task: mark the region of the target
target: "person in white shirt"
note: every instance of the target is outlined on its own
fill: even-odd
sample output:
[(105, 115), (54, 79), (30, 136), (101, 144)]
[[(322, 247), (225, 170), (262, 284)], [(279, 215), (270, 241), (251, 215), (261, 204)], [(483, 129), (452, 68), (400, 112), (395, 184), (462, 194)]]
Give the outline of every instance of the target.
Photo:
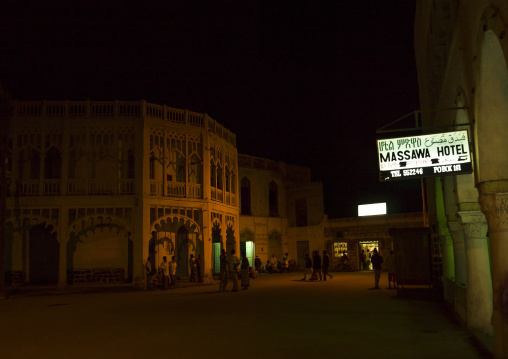
[(169, 263), (167, 262), (167, 258), (165, 255), (163, 258), (163, 262), (161, 263), (160, 268), (161, 268), (163, 277), (162, 278), (162, 289), (164, 290), (168, 288), (169, 286)]
[(170, 263), (169, 261), (169, 273), (171, 284), (170, 282), (170, 287), (175, 288), (176, 288), (176, 279), (177, 263), (175, 260), (175, 256), (172, 256), (172, 259)]
[(275, 254), (272, 254), (272, 256), (270, 260), (270, 272), (272, 273), (277, 272), (277, 268), (278, 262), (277, 257), (276, 259)]
[(229, 274), (231, 275), (233, 282), (233, 287), (232, 291), (235, 292), (239, 290), (237, 276), (237, 271), (240, 264), (240, 261), (237, 255), (236, 257), (236, 251), (232, 248), (229, 263)]
[(395, 289), (397, 288), (396, 279), (396, 278), (395, 256), (393, 250), (392, 252), (391, 250), (389, 255), (386, 259), (384, 263), (384, 267), (387, 269), (388, 275), (389, 289), (391, 289), (391, 283), (393, 280), (393, 288)]

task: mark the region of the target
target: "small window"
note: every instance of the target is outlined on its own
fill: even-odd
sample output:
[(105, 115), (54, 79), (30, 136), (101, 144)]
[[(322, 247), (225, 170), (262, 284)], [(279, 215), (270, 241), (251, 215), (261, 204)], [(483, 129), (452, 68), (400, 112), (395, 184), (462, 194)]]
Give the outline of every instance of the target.
[(333, 246), (334, 252), (334, 258), (341, 258), (345, 255), (347, 255), (347, 242), (334, 242)]

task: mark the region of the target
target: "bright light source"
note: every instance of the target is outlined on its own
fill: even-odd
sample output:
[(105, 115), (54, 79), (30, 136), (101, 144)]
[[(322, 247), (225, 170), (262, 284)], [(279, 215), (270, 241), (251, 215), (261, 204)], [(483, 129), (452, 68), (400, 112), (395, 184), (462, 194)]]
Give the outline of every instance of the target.
[(386, 203), (375, 203), (377, 204), (358, 205), (358, 216), (364, 216), (379, 215), (386, 214), (387, 210), (386, 209)]

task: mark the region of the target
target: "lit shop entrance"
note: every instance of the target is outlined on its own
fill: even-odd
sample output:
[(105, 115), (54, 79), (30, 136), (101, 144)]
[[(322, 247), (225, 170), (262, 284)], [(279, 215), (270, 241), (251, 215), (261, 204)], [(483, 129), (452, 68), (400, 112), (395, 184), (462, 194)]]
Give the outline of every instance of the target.
[(362, 267), (360, 262), (360, 270), (373, 270), (371, 262), (371, 259), (372, 253), (375, 248), (379, 251), (379, 242), (377, 241), (372, 241), (368, 242), (359, 242), (359, 253), (363, 253), (361, 252), (364, 251), (365, 257), (365, 261), (363, 267)]

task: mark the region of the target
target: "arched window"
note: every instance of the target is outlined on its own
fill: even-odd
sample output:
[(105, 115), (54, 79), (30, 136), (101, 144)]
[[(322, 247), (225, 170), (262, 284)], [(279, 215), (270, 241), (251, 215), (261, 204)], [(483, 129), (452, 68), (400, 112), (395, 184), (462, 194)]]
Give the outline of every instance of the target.
[(231, 192), (230, 185), (230, 175), (231, 175), (228, 167), (226, 165), (225, 172), (225, 188), (226, 192)]
[(216, 168), (215, 164), (212, 159), (210, 162), (210, 178), (211, 182), (210, 183), (211, 187), (216, 187)]
[(241, 214), (244, 215), (250, 215), (251, 213), (251, 201), (250, 186), (250, 182), (247, 177), (243, 177), (241, 181)]
[(279, 215), (278, 210), (278, 193), (277, 184), (273, 181), (272, 180), (269, 184), (269, 215), (273, 217), (273, 216), (277, 216)]
[(221, 164), (219, 163), (217, 167), (217, 189), (223, 190), (223, 170)]
[(61, 179), (61, 171), (62, 157), (60, 152), (56, 147), (51, 147), (46, 153), (45, 157), (44, 170), (44, 179)]

